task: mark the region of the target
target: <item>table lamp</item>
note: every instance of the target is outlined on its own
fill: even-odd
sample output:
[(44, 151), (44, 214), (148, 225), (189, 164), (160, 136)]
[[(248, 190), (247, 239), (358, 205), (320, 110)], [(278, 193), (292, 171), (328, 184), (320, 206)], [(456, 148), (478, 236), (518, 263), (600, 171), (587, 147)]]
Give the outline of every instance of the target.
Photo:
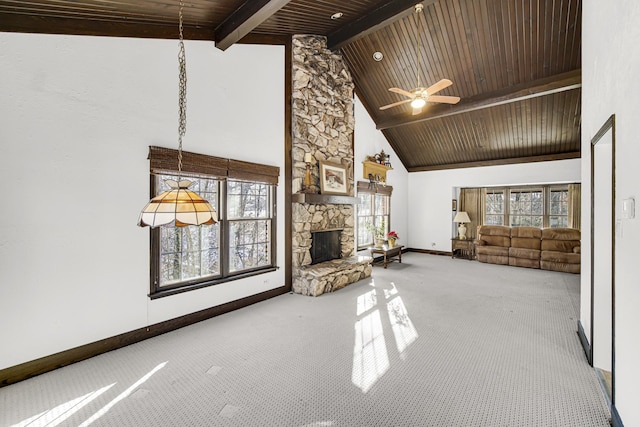
[(471, 221), (468, 215), (465, 211), (459, 211), (455, 216), (453, 221), (459, 224), (458, 229), (458, 237), (461, 241), (462, 240), (466, 239), (466, 233), (467, 229), (465, 225), (463, 224), (467, 223), (471, 222)]

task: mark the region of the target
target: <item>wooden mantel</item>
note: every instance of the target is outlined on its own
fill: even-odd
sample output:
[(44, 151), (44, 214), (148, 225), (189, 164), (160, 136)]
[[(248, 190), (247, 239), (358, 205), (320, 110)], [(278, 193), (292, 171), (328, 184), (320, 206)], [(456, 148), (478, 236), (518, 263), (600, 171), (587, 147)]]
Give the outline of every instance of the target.
[(292, 202), (295, 203), (320, 204), (343, 204), (354, 205), (359, 203), (359, 198), (350, 196), (342, 195), (328, 195), (309, 193), (296, 193), (292, 195)]

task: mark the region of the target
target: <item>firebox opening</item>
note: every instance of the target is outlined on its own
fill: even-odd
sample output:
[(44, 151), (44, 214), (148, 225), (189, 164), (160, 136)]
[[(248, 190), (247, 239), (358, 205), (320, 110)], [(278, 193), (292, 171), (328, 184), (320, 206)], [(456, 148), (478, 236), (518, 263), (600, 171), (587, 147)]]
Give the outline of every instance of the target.
[(335, 230), (327, 230), (312, 232), (312, 244), (310, 250), (312, 260), (311, 264), (315, 264), (335, 259), (341, 258), (341, 246), (340, 241), (341, 229), (337, 229)]

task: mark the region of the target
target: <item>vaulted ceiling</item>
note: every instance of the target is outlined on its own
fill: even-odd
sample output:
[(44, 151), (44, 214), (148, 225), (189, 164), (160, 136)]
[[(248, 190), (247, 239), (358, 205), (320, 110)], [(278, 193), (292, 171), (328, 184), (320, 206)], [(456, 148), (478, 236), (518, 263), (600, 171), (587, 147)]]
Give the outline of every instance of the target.
[[(425, 0), (423, 13), (415, 14), (412, 6), (418, 1), (335, 0), (186, 0), (184, 8), (185, 38), (215, 41), (218, 48), (224, 50), (237, 42), (257, 41), (266, 44), (296, 34), (326, 35), (329, 48), (342, 51), (354, 78), (358, 96), (407, 169), (417, 171), (562, 159), (580, 157), (581, 77), (581, 0)], [(158, 38), (177, 38), (178, 0), (0, 0), (0, 31)], [(417, 86), (418, 54), (422, 86), (427, 86), (445, 78), (454, 83), (437, 94), (462, 97), (457, 105), (428, 103), (420, 114), (414, 115), (408, 103), (381, 111), (378, 107), (405, 99), (387, 89), (393, 87), (409, 90)], [(382, 61), (373, 60), (374, 51), (383, 53)], [(344, 15), (338, 19), (330, 19), (337, 11)]]

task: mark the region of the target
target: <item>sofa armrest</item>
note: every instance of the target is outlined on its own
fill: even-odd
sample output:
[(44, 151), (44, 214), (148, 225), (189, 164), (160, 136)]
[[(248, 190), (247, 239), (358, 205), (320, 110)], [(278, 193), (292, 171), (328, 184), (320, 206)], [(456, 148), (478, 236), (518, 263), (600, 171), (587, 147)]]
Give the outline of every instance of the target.
[(487, 243), (483, 240), (475, 240), (474, 243), (476, 246), (485, 246), (486, 244)]
[(580, 254), (581, 252), (581, 246), (575, 246), (573, 249), (573, 253)]

